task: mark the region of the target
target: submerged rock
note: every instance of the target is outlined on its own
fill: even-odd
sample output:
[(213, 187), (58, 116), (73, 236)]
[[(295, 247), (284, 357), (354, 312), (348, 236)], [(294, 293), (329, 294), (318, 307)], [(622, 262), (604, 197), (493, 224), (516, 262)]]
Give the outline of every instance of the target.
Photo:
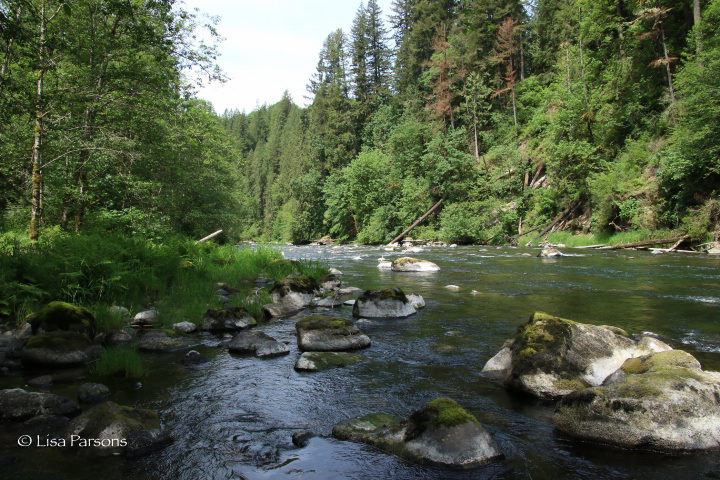
[(54, 394), (47, 393), (29, 392), (18, 388), (12, 389), (0, 390), (0, 419), (4, 420), (19, 421), (23, 421), (41, 415), (56, 415), (71, 416), (80, 412), (79, 406), (69, 398)]
[(269, 293), (274, 303), (279, 304), (288, 304), (299, 308), (308, 306), (319, 292), (321, 286), (312, 277), (300, 275), (289, 276), (275, 283)]
[(102, 384), (96, 383), (85, 383), (79, 387), (78, 392), (78, 400), (82, 403), (90, 403), (95, 402), (110, 395), (110, 391), (108, 387)]
[(24, 364), (33, 364), (62, 367), (86, 363), (101, 354), (101, 347), (92, 344), (86, 335), (80, 333), (68, 331), (53, 331), (33, 336), (27, 342), (21, 352), (21, 359)]
[(545, 399), (557, 398), (587, 387), (600, 385), (629, 358), (645, 354), (652, 349), (672, 348), (657, 340), (637, 342), (620, 329), (613, 327), (588, 325), (556, 317), (537, 311), (529, 321), (519, 327), (516, 337), (511, 344), (506, 343), (502, 350), (486, 364), (484, 371), (491, 371), (500, 376), (508, 386)]
[(315, 351), (311, 352), (304, 352), (297, 360), (294, 368), (297, 370), (308, 371), (322, 371), (330, 368), (343, 367), (347, 365), (351, 365), (362, 361), (367, 358), (360, 354), (344, 352), (320, 352)]
[(70, 422), (67, 426), (65, 432), (66, 445), (77, 448), (80, 454), (95, 456), (107, 456), (117, 454), (124, 454), (128, 457), (133, 457), (145, 454), (165, 447), (172, 443), (172, 437), (162, 429), (159, 417), (151, 410), (121, 406), (108, 401), (91, 408)]
[(403, 421), (386, 414), (374, 414), (342, 421), (333, 428), (333, 436), (339, 439), (366, 443), (418, 464), (456, 468), (472, 468), (486, 463), (503, 455), (497, 444), (475, 418), (453, 400), (446, 398), (440, 398), (431, 402), (421, 410), (412, 414), (409, 420)]
[(33, 333), (59, 331), (69, 331), (92, 335), (96, 326), (95, 318), (89, 310), (65, 302), (55, 301), (46, 305), (39, 311), (30, 315), (26, 318), (26, 322), (30, 324)]
[(163, 331), (152, 331), (146, 333), (141, 336), (138, 342), (138, 349), (142, 351), (155, 352), (163, 352), (175, 350), (186, 346), (185, 342), (178, 338), (169, 335)]
[(562, 252), (561, 252), (555, 248), (550, 247), (546, 247), (542, 249), (542, 251), (536, 256), (539, 257), (550, 258), (563, 256)]
[(37, 388), (45, 388), (51, 386), (53, 382), (52, 376), (48, 375), (44, 375), (42, 376), (34, 378), (27, 381), (27, 385)]
[(371, 343), (370, 339), (357, 328), (352, 321), (341, 318), (324, 315), (312, 315), (299, 320), (296, 324), (299, 348), (304, 351), (339, 351), (359, 349), (369, 347)]
[(391, 267), (392, 271), (401, 272), (430, 272), (439, 271), (440, 267), (432, 262), (425, 260), (421, 260), (409, 257), (402, 257), (393, 261)]
[(256, 320), (242, 307), (229, 306), (224, 308), (217, 308), (209, 309), (205, 314), (202, 320), (201, 328), (203, 331), (218, 332), (230, 332), (243, 330), (248, 328), (257, 324)]
[(198, 365), (210, 362), (210, 358), (204, 356), (195, 350), (191, 350), (185, 354), (181, 360), (182, 364), (187, 366)]
[(720, 394), (720, 372), (702, 372), (696, 359), (684, 351), (666, 351), (642, 358), (632, 358), (626, 361), (621, 368), (625, 376), (602, 386), (585, 389), (566, 396), (559, 403), (553, 416), (553, 421), (559, 430), (574, 437), (627, 447), (639, 447), (669, 451), (684, 450), (715, 449), (720, 447), (720, 410), (717, 405)]
[(417, 313), (418, 312), (402, 291), (398, 288), (381, 290), (367, 290), (359, 297), (353, 307), (353, 313), (354, 317), (373, 318), (404, 317)]
[(343, 300), (336, 296), (331, 295), (326, 297), (322, 298), (316, 300), (314, 304), (317, 307), (329, 308), (333, 308), (338, 307), (343, 305)]
[(288, 346), (261, 331), (251, 331), (249, 332), (242, 332), (233, 337), (229, 345), (229, 351), (234, 353), (249, 354), (253, 354), (258, 357), (265, 358), (275, 357), (288, 354), (289, 352)]

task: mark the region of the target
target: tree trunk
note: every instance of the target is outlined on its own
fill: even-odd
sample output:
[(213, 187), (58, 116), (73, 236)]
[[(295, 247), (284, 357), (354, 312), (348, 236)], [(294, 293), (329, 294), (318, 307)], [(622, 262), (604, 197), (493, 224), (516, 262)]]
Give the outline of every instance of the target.
[(696, 35), (696, 53), (699, 55), (702, 49), (702, 38), (701, 33), (699, 29), (699, 25), (701, 21), (701, 11), (700, 0), (693, 0), (693, 17)]
[(401, 239), (430, 215), (442, 204), (446, 197), (444, 197), (439, 201), (432, 207), (428, 211), (409, 227), (398, 236), (389, 243), (388, 245), (398, 242)]
[(667, 76), (671, 100), (674, 105), (676, 102), (673, 85), (668, 53), (666, 40), (665, 38), (664, 27), (661, 21), (659, 25), (661, 35)]
[(46, 1), (42, 0), (41, 7), (39, 48), (38, 57), (39, 68), (37, 81), (36, 102), (34, 133), (34, 139), (32, 151), (32, 165), (31, 216), (29, 228), (29, 236), (31, 241), (37, 241), (40, 235), (39, 226), (42, 216), (42, 187), (43, 183), (42, 162), (42, 151), (43, 133), (44, 105), (43, 92), (44, 94), (44, 81), (45, 65), (44, 50), (46, 39)]

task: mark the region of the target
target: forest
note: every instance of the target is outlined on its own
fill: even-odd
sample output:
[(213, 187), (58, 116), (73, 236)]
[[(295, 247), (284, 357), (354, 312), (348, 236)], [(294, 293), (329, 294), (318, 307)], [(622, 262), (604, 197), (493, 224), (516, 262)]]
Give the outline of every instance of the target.
[(157, 240), (176, 234), (197, 238), (222, 228), (228, 240), (250, 239), (307, 242), (323, 236), (369, 244), (389, 241), (440, 201), (442, 206), (412, 233), (413, 237), (459, 243), (508, 242), (565, 214), (555, 228), (571, 232), (637, 232), (680, 231), (705, 242), (720, 234), (720, 0), (531, 0), (394, 0), (391, 12), (382, 12), (375, 0), (359, 4), (350, 32), (330, 31), (319, 54), (316, 72), (309, 72), (306, 99), (284, 98), (249, 113), (232, 109), (217, 115), (210, 103), (197, 98), (196, 85), (225, 78), (218, 66), (216, 44), (197, 40), (200, 29), (217, 39), (217, 18), (186, 11), (172, 0), (2, 0), (0, 18), (0, 232), (33, 242), (74, 231), (89, 234), (115, 233)]

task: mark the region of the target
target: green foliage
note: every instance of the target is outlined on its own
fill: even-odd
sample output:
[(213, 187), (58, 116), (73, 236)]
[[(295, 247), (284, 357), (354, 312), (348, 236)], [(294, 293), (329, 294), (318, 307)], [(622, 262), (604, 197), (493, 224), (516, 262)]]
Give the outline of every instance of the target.
[(128, 345), (104, 348), (102, 354), (92, 365), (92, 370), (101, 375), (122, 375), (126, 378), (141, 378), (147, 373), (136, 347)]

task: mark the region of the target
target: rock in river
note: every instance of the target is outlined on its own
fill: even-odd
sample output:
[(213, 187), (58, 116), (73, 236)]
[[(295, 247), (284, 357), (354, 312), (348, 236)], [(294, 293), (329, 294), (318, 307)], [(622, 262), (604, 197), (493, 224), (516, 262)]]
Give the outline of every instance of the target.
[(27, 392), (22, 389), (8, 389), (0, 391), (0, 419), (4, 420), (19, 421), (23, 421), (41, 415), (58, 415), (71, 416), (80, 412), (79, 406), (75, 402), (68, 398), (59, 395), (47, 393)]
[(110, 395), (110, 391), (108, 387), (102, 384), (96, 383), (85, 383), (79, 387), (78, 392), (78, 398), (81, 403), (90, 403), (95, 402)]
[(121, 406), (108, 401), (91, 408), (70, 422), (67, 426), (65, 432), (66, 445), (77, 448), (79, 453), (92, 456), (107, 456), (115, 454), (124, 454), (128, 457), (136, 457), (163, 448), (171, 443), (173, 439), (169, 434), (161, 428), (159, 417), (154, 412), (150, 410)]
[(288, 304), (300, 308), (308, 306), (319, 292), (321, 286), (312, 277), (301, 275), (289, 276), (275, 283), (269, 293), (274, 303), (279, 304)]
[(627, 447), (640, 447), (668, 451), (716, 449), (720, 446), (720, 372), (702, 372), (699, 362), (686, 352), (676, 350), (656, 353), (642, 358), (632, 358), (626, 361), (621, 368), (624, 374), (620, 379), (598, 387), (588, 388), (565, 396), (559, 403), (553, 416), (553, 421), (559, 430), (574, 437)]
[(367, 290), (359, 297), (353, 307), (353, 315), (357, 317), (370, 318), (405, 317), (417, 313), (416, 309), (411, 302), (399, 288), (381, 290)]
[(95, 328), (96, 322), (94, 317), (90, 311), (82, 307), (78, 307), (68, 303), (59, 301), (54, 301), (46, 305), (39, 311), (28, 316), (25, 320), (31, 325), (33, 333), (57, 331), (69, 331), (82, 333), (91, 335)]
[(296, 323), (296, 327), (299, 348), (304, 351), (342, 351), (359, 349), (369, 347), (371, 343), (370, 339), (357, 328), (352, 321), (341, 318), (324, 315), (312, 315), (303, 318)]
[(587, 387), (600, 385), (629, 358), (661, 350), (672, 350), (666, 344), (654, 339), (652, 344), (645, 340), (635, 341), (617, 327), (588, 325), (556, 317), (537, 311), (529, 321), (520, 326), (514, 341), (507, 343), (500, 352), (487, 363), (483, 371), (493, 372), (502, 378), (507, 385), (543, 399), (557, 398)]
[(170, 335), (163, 331), (150, 331), (150, 332), (143, 334), (138, 341), (138, 349), (142, 351), (155, 352), (165, 352), (179, 349), (187, 345), (182, 339)]
[(402, 421), (389, 415), (381, 414), (373, 414), (340, 422), (333, 429), (333, 436), (339, 439), (367, 443), (413, 462), (425, 465), (459, 468), (472, 468), (483, 464), (503, 455), (496, 442), (474, 417), (454, 401), (447, 398), (439, 398), (429, 403), (422, 409), (412, 414), (409, 420)]
[(213, 308), (208, 310), (203, 317), (201, 328), (204, 331), (217, 332), (230, 332), (243, 330), (257, 324), (256, 320), (242, 307), (229, 306), (224, 308)]
[(229, 351), (235, 353), (248, 354), (253, 354), (258, 357), (265, 358), (275, 357), (288, 354), (289, 352), (288, 346), (261, 331), (252, 331), (250, 332), (242, 332), (233, 337), (229, 345)]
[(297, 360), (295, 366), (295, 370), (310, 371), (321, 371), (326, 369), (351, 365), (363, 361), (366, 357), (357, 353), (343, 352), (304, 352)]
[(21, 356), (23, 364), (34, 364), (61, 367), (75, 365), (88, 362), (101, 353), (101, 347), (92, 344), (85, 334), (67, 331), (53, 331), (31, 337), (25, 345), (21, 352)]
[(440, 267), (432, 262), (425, 260), (421, 260), (409, 257), (402, 257), (392, 261), (391, 270), (397, 272), (430, 272), (439, 271)]

